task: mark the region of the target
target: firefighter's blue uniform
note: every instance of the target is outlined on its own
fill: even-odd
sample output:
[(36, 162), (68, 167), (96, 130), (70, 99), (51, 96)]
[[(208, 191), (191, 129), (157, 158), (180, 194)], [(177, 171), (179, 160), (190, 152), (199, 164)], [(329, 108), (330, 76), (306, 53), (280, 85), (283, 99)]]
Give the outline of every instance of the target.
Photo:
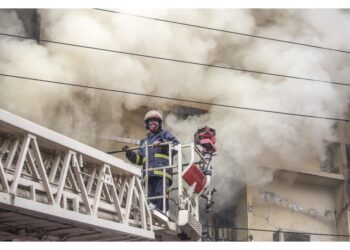
[[(149, 169), (161, 167), (169, 165), (169, 146), (160, 146), (158, 147), (148, 147), (148, 160), (146, 154), (146, 148), (144, 147), (139, 149), (137, 153), (130, 151), (126, 151), (126, 156), (132, 163), (145, 166), (147, 160)], [(157, 196), (163, 195), (163, 169), (148, 171), (148, 197)], [(148, 133), (146, 138), (141, 140), (140, 146), (150, 145), (157, 141), (161, 143), (170, 142), (174, 145), (179, 144), (179, 141), (169, 132), (165, 130), (160, 129), (157, 133)], [(172, 168), (166, 170), (166, 174), (167, 189), (172, 183)], [(156, 199), (151, 201), (151, 202), (155, 204), (158, 209), (163, 210), (163, 199)], [(169, 201), (167, 197), (166, 202), (166, 210), (170, 209), (169, 208)], [(146, 178), (145, 168), (143, 174)], [(174, 156), (176, 152), (175, 151), (171, 153)]]

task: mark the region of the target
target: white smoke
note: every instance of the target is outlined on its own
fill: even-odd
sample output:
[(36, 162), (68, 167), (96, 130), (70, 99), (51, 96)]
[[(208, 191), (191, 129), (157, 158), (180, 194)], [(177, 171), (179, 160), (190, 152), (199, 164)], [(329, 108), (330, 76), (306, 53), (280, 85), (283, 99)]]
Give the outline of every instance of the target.
[[(44, 43), (39, 45), (34, 41), (0, 37), (0, 72), (49, 80), (68, 82), (142, 93), (254, 108), (338, 118), (345, 117), (349, 103), (349, 89), (341, 86), (253, 74), (150, 59), (107, 52)], [(92, 10), (41, 10), (41, 34), (43, 39), (170, 58), (311, 78), (343, 82), (348, 82), (350, 58), (347, 54), (286, 44), (166, 23)], [(191, 140), (196, 129), (206, 124), (217, 129), (219, 156), (215, 158), (213, 183), (220, 192), (217, 197), (217, 205), (223, 205), (236, 195), (243, 182), (255, 185), (267, 183), (273, 179), (273, 171), (262, 168), (268, 166), (286, 166), (300, 167), (312, 160), (323, 161), (325, 152), (325, 142), (335, 140), (334, 123), (330, 121), (231, 109), (211, 106), (207, 114), (182, 120), (170, 114), (166, 119), (166, 126), (185, 143)], [(121, 136), (125, 131), (123, 120), (128, 114), (151, 101), (161, 106), (164, 101), (143, 97), (45, 84), (0, 77), (0, 107), (30, 119), (75, 138), (86, 140), (86, 134), (97, 135), (101, 133)], [(348, 11), (336, 10), (139, 10), (134, 12), (144, 15), (246, 33), (348, 50), (350, 15)], [(25, 35), (24, 27), (14, 11), (2, 11), (0, 18), (0, 32)]]

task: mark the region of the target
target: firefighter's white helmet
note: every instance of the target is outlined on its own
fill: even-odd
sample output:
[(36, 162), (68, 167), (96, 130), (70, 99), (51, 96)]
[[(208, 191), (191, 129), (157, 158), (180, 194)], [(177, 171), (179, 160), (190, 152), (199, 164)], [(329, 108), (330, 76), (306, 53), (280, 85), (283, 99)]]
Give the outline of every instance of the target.
[(159, 112), (155, 110), (152, 110), (150, 111), (145, 114), (144, 121), (146, 129), (148, 129), (148, 121), (153, 118), (158, 119), (160, 126), (161, 127), (163, 121), (163, 117), (162, 116)]

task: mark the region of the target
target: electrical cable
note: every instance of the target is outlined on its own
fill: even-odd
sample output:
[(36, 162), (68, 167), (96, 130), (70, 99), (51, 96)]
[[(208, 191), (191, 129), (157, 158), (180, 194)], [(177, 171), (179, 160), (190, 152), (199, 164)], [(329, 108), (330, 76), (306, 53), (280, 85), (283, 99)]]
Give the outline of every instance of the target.
[(173, 62), (180, 63), (195, 65), (199, 66), (215, 68), (229, 70), (237, 71), (255, 74), (265, 75), (277, 77), (287, 78), (299, 80), (331, 84), (343, 86), (350, 86), (350, 84), (346, 83), (331, 81), (302, 77), (289, 75), (272, 73), (260, 71), (245, 69), (231, 67), (227, 66), (223, 66), (214, 64), (208, 64), (183, 60), (169, 58), (149, 55), (136, 53), (128, 52), (117, 50), (107, 49), (89, 46), (74, 44), (65, 42), (61, 42), (43, 39), (36, 39), (29, 37), (10, 34), (4, 33), (0, 33), (1, 36), (5, 36), (24, 39), (34, 40), (40, 42), (56, 44), (62, 45), (82, 48), (95, 50), (108, 52), (134, 56), (153, 59)]
[(240, 32), (221, 29), (203, 26), (187, 23), (169, 20), (158, 18), (151, 17), (135, 14), (117, 11), (105, 9), (95, 8), (95, 10), (113, 13), (123, 15), (136, 17), (146, 19), (174, 24), (186, 26), (203, 29), (214, 31), (222, 32), (231, 34), (243, 36), (255, 38), (278, 42), (285, 43), (302, 46), (326, 50), (350, 54), (350, 51), (343, 50), (326, 47), (322, 46), (303, 43), (285, 40), (270, 37), (254, 35)]
[(69, 83), (64, 82), (47, 80), (34, 78), (8, 74), (0, 73), (0, 77), (1, 76), (20, 79), (40, 82), (57, 84), (62, 85), (96, 90), (113, 92), (118, 93), (156, 98), (182, 102), (201, 104), (229, 108), (238, 109), (242, 110), (262, 112), (283, 115), (294, 116), (319, 119), (330, 120), (336, 121), (349, 122), (349, 119), (343, 118), (337, 118), (327, 117), (312, 115), (293, 113), (277, 111), (263, 109), (251, 108), (247, 107), (230, 105), (217, 103), (212, 103), (208, 102), (191, 100), (187, 99), (169, 97), (165, 96), (155, 95), (142, 93), (127, 91), (100, 87), (83, 85), (79, 84)]

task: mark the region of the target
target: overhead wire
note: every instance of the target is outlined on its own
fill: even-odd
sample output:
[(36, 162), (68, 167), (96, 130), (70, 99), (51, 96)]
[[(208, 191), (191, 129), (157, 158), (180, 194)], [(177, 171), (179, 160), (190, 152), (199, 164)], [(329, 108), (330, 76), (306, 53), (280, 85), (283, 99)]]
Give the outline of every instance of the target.
[[(192, 64), (202, 66), (211, 67), (234, 70), (245, 72), (275, 76), (318, 82), (341, 85), (344, 86), (350, 86), (350, 84), (346, 83), (336, 82), (332, 81), (320, 80), (295, 76), (291, 76), (279, 74), (249, 70), (223, 66), (181, 60), (154, 56), (148, 55), (115, 50), (94, 47), (75, 44), (44, 39), (36, 39), (29, 37), (23, 36), (4, 33), (0, 33), (0, 35), (5, 36), (23, 39), (37, 40), (36, 41), (63, 45), (76, 47), (103, 51), (129, 55), (149, 58), (153, 59), (157, 59), (182, 63)], [(289, 115), (305, 117), (347, 122), (350, 120), (346, 118), (335, 118), (311, 115), (293, 113), (261, 109), (230, 105), (191, 100), (155, 95), (126, 91), (89, 86), (79, 84), (67, 83), (60, 82), (41, 79), (32, 78), (23, 76), (19, 76), (6, 74), (0, 74), (0, 75), (9, 77), (18, 78), (43, 82), (49, 83), (53, 83), (99, 90), (117, 92), (121, 93), (128, 94), (138, 95), (171, 100), (216, 106), (233, 108), (246, 110), (263, 112), (279, 114), (284, 115)]]
[(128, 16), (136, 17), (151, 20), (168, 23), (197, 28), (203, 29), (220, 32), (226, 33), (243, 36), (261, 39), (278, 42), (285, 43), (302, 46), (309, 47), (317, 49), (321, 49), (326, 50), (350, 54), (350, 51), (331, 48), (322, 46), (304, 43), (292, 41), (285, 40), (269, 37), (249, 34), (240, 32), (210, 27), (193, 24), (176, 21), (158, 18), (135, 14), (112, 10), (107, 9), (95, 8), (95, 10), (113, 13)]
[(162, 99), (170, 100), (174, 101), (191, 103), (202, 104), (211, 106), (215, 106), (227, 108), (238, 109), (243, 110), (269, 113), (281, 115), (293, 116), (309, 118), (313, 118), (327, 120), (340, 121), (345, 122), (349, 122), (349, 119), (345, 118), (336, 118), (320, 116), (294, 113), (278, 111), (263, 109), (252, 108), (248, 107), (224, 104), (219, 103), (215, 103), (179, 98), (157, 95), (143, 93), (127, 91), (115, 89), (105, 88), (95, 86), (91, 86), (79, 84), (69, 83), (65, 82), (48, 80), (35, 78), (9, 74), (0, 73), (0, 76), (19, 79), (48, 83), (63, 85), (67, 86), (83, 88), (96, 90), (113, 92), (117, 93), (133, 95), (148, 97)]
[(296, 76), (281, 74), (272, 73), (260, 71), (245, 69), (238, 68), (213, 64), (209, 64), (197, 62), (183, 60), (163, 57), (143, 54), (109, 49), (95, 47), (82, 45), (65, 42), (62, 42), (44, 39), (35, 39), (31, 37), (17, 35), (5, 33), (0, 33), (0, 36), (4, 36), (17, 38), (24, 39), (35, 40), (39, 42), (49, 43), (62, 45), (82, 48), (95, 50), (108, 52), (134, 56), (140, 57), (160, 60), (181, 63), (194, 65), (215, 68), (229, 70), (237, 71), (256, 74), (278, 77), (315, 82), (331, 84), (343, 86), (350, 86), (350, 83), (346, 83), (333, 81), (323, 80)]

